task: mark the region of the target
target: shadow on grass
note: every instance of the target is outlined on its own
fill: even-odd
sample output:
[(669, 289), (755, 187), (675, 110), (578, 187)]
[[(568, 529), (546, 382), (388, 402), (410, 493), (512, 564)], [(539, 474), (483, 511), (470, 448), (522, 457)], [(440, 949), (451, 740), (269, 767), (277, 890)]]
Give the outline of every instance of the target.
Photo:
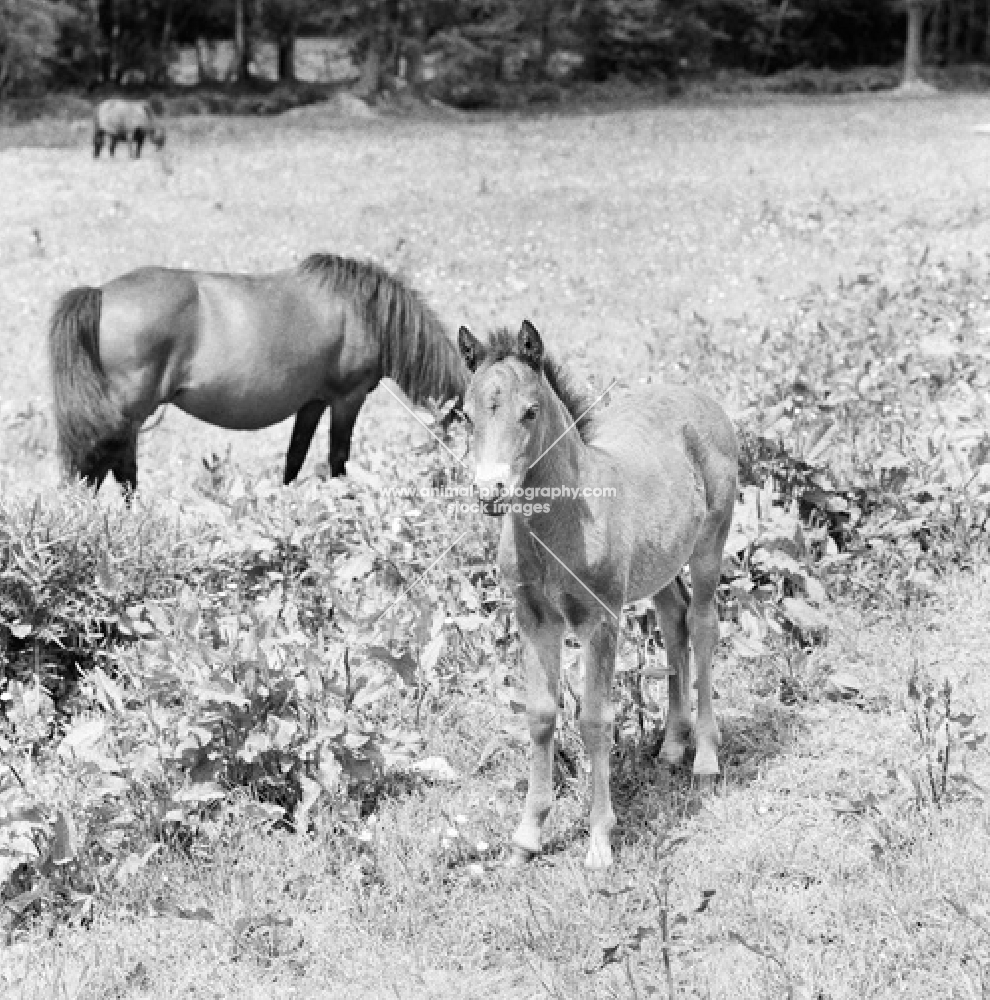
[[(701, 811), (706, 800), (724, 790), (727, 783), (734, 787), (747, 786), (756, 779), (765, 763), (786, 753), (795, 740), (807, 729), (807, 723), (799, 711), (779, 703), (767, 701), (756, 706), (752, 714), (719, 719), (722, 735), (719, 757), (722, 770), (713, 787), (692, 775), (693, 749), (689, 753), (683, 765), (671, 769), (661, 758), (662, 728), (641, 740), (619, 739), (613, 751), (611, 780), (612, 798), (617, 821), (616, 834), (628, 845), (646, 838), (653, 839), (664, 829), (674, 831), (680, 823)], [(544, 846), (544, 854), (560, 853), (587, 837), (587, 809), (582, 807), (580, 820), (561, 830)], [(558, 787), (558, 794), (580, 795), (587, 805), (587, 781), (569, 781), (567, 790)]]

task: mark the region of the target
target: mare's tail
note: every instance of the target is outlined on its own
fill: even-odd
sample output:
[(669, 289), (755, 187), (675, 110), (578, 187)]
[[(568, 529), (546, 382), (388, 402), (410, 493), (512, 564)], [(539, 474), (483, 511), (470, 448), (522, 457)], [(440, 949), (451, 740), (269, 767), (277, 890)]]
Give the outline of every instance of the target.
[(66, 292), (56, 304), (49, 327), (49, 359), (54, 413), (57, 430), (59, 457), (64, 476), (88, 475), (94, 457), (105, 443), (118, 437), (127, 420), (112, 397), (109, 383), (99, 359), (99, 332), (102, 304), (102, 292), (99, 288), (81, 287)]

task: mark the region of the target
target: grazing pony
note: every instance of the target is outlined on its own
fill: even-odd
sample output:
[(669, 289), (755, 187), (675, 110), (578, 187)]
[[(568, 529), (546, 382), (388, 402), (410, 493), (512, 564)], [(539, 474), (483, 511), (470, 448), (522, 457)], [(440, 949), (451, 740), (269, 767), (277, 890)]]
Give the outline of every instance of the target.
[(265, 275), (224, 274), (148, 267), (129, 272), (99, 288), (83, 287), (66, 292), (56, 305), (49, 329), (50, 370), (61, 463), (66, 476), (81, 476), (97, 489), (111, 472), (128, 494), (137, 486), (137, 435), (142, 424), (160, 405), (172, 403), (196, 418), (227, 429), (261, 429), (296, 415), (283, 474), (286, 485), (296, 478), (325, 409), (331, 408), (329, 460), (332, 476), (344, 476), (354, 423), (368, 393), (387, 375), (415, 402), (461, 400), (467, 380), (456, 348), (435, 313), (410, 289), (378, 266), (328, 254), (315, 254), (292, 269)]
[[(497, 558), (501, 577), (514, 594), (527, 678), (526, 708), (531, 740), (531, 770), (522, 818), (513, 838), (512, 864), (525, 862), (541, 849), (542, 829), (552, 803), (553, 735), (557, 717), (562, 639), (567, 629), (579, 639), (585, 655), (585, 687), (578, 720), (591, 765), (590, 844), (585, 865), (602, 869), (611, 863), (610, 833), (615, 822), (610, 793), (609, 761), (614, 713), (610, 696), (623, 605), (651, 596), (657, 610), (669, 662), (669, 706), (662, 754), (671, 765), (682, 762), (692, 732), (689, 639), (697, 664), (698, 712), (694, 774), (716, 775), (718, 734), (712, 706), (711, 667), (719, 632), (715, 595), (737, 490), (737, 441), (730, 421), (715, 400), (689, 387), (644, 385), (592, 416), (594, 401), (577, 391), (557, 363), (545, 354), (540, 335), (527, 320), (516, 338), (506, 331), (496, 332), (484, 346), (463, 326), (459, 333), (460, 353), (472, 374), (464, 410), (474, 429), (475, 482), (485, 513), (505, 516)], [(693, 595), (679, 575), (685, 564), (690, 566)]]
[(110, 155), (114, 155), (117, 141), (127, 141), (131, 158), (139, 158), (144, 140), (148, 138), (159, 151), (165, 145), (165, 130), (156, 116), (149, 102), (118, 99), (110, 99), (100, 102), (94, 113), (94, 157), (98, 158), (105, 141)]

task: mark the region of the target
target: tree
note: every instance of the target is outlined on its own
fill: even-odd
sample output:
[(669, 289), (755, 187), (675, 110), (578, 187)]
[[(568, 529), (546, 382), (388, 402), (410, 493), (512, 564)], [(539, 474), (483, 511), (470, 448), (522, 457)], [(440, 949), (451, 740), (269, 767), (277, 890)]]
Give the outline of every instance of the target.
[(0, 97), (5, 97), (21, 89), (29, 89), (43, 82), (56, 55), (62, 23), (75, 14), (67, 4), (45, 0), (0, 0)]
[(249, 67), (251, 55), (248, 38), (246, 12), (246, 0), (234, 0), (234, 74), (237, 79), (243, 81), (248, 79), (250, 75)]

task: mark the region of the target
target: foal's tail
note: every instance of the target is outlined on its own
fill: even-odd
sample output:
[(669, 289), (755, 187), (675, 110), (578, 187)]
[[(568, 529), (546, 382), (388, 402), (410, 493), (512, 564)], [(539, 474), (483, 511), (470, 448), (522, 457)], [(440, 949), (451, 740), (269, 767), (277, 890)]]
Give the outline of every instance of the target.
[(99, 288), (79, 287), (64, 294), (56, 304), (49, 327), (49, 359), (54, 413), (57, 431), (59, 456), (63, 475), (72, 476), (84, 473), (88, 464), (87, 460), (103, 443), (116, 437), (126, 419), (111, 395), (109, 383), (99, 358), (99, 332), (102, 304), (102, 292)]

